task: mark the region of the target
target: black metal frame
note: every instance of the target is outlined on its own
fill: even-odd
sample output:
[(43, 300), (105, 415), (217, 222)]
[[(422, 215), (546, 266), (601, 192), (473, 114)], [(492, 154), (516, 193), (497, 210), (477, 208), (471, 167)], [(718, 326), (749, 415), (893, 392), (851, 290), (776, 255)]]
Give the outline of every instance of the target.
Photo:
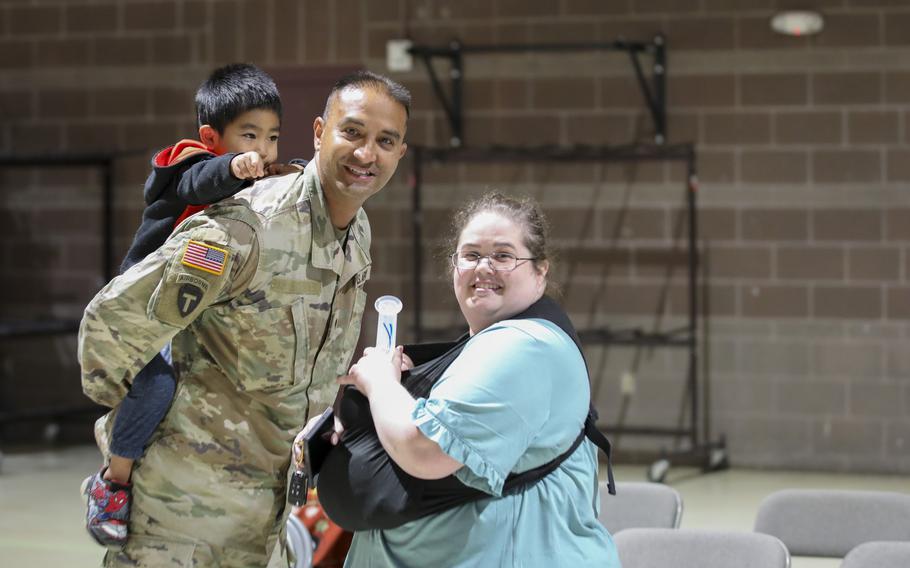
[[(687, 251), (688, 312), (687, 325), (667, 332), (646, 332), (638, 330), (615, 331), (607, 328), (579, 330), (581, 340), (608, 344), (652, 347), (663, 346), (689, 349), (689, 386), (694, 386), (697, 380), (698, 271), (697, 226), (697, 182), (694, 147), (691, 143), (661, 146), (649, 145), (553, 147), (521, 147), (454, 148), (455, 149), (412, 146), (412, 233), (414, 242), (412, 261), (414, 268), (412, 284), (414, 297), (413, 326), (416, 342), (422, 341), (424, 333), (422, 315), (423, 296), (421, 282), (423, 269), (422, 246), (422, 165), (425, 161), (448, 162), (490, 163), (543, 161), (554, 162), (602, 162), (681, 161), (687, 164), (687, 178), (686, 205), (688, 220)], [(665, 434), (692, 435), (692, 443), (698, 445), (697, 432), (692, 429), (659, 430)], [(698, 414), (697, 389), (692, 388), (691, 401), (693, 424)], [(621, 430), (628, 433), (655, 433), (656, 428)], [(614, 431), (620, 430), (616, 426), (608, 428)]]
[[(450, 147), (457, 148), (464, 144), (463, 121), (463, 107), (464, 54), (493, 53), (553, 52), (558, 53), (593, 51), (623, 51), (628, 54), (646, 105), (651, 115), (654, 126), (654, 143), (659, 145), (666, 142), (666, 43), (663, 35), (658, 34), (649, 42), (628, 41), (621, 39), (611, 42), (479, 45), (465, 45), (455, 39), (446, 47), (436, 47), (415, 45), (409, 48), (409, 53), (420, 58), (425, 65), (437, 98), (445, 113), (451, 130)], [(449, 60), (450, 97), (447, 97), (433, 63), (435, 57)], [(653, 57), (650, 84), (646, 77), (639, 57), (640, 53)]]
[(102, 212), (101, 239), (103, 250), (102, 274), (106, 282), (113, 277), (113, 188), (113, 167), (115, 160), (123, 154), (50, 154), (46, 155), (22, 156), (0, 156), (0, 168), (37, 167), (76, 167), (99, 168), (102, 174)]
[[(608, 329), (579, 330), (581, 340), (604, 344), (653, 347), (683, 348), (688, 350), (687, 386), (689, 397), (689, 426), (680, 428), (604, 426), (606, 430), (619, 434), (670, 436), (678, 440), (688, 438), (690, 448), (672, 453), (676, 457), (691, 456), (701, 463), (705, 471), (726, 467), (725, 440), (702, 441), (700, 435), (698, 332), (699, 300), (698, 280), (699, 254), (697, 243), (698, 237), (696, 155), (693, 143), (666, 145), (666, 46), (662, 34), (649, 43), (620, 41), (608, 43), (587, 43), (467, 46), (453, 40), (446, 48), (411, 46), (409, 52), (423, 59), (436, 94), (449, 122), (452, 133), (449, 148), (412, 145), (412, 174), (410, 180), (412, 192), (413, 271), (413, 326), (416, 342), (423, 340), (422, 303), (422, 209), (421, 196), (423, 163), (427, 161), (474, 163), (545, 161), (552, 162), (607, 162), (682, 161), (686, 163), (686, 205), (688, 220), (687, 249), (688, 314), (686, 326), (666, 332), (647, 332), (640, 330), (620, 332)], [(530, 147), (497, 146), (482, 148), (464, 148), (462, 124), (462, 86), (464, 78), (463, 55), (472, 53), (544, 52), (569, 52), (589, 50), (620, 50), (628, 52), (647, 106), (654, 124), (654, 144), (637, 144), (610, 146), (552, 146)], [(434, 56), (450, 60), (451, 98), (447, 99), (432, 63)], [(641, 52), (654, 57), (650, 87), (644, 75), (638, 57)], [(652, 481), (663, 481), (666, 470), (655, 473), (659, 461), (669, 463), (670, 454), (665, 454), (648, 473)], [(721, 452), (722, 460), (716, 459), (716, 452)], [(705, 417), (705, 437), (709, 433)]]
[[(100, 231), (102, 254), (101, 275), (105, 282), (114, 277), (113, 236), (113, 170), (116, 159), (127, 153), (109, 154), (97, 154), (57, 154), (22, 156), (0, 156), (0, 168), (45, 167), (75, 167), (98, 168), (102, 176), (102, 217)], [(7, 340), (11, 338), (58, 335), (76, 333), (79, 326), (79, 320), (46, 319), (25, 321), (0, 321), (0, 339)], [(65, 418), (78, 415), (97, 414), (102, 407), (88, 404), (84, 406), (75, 405), (63, 408), (22, 409), (14, 411), (0, 411), (0, 426), (16, 422), (46, 420), (59, 421)]]

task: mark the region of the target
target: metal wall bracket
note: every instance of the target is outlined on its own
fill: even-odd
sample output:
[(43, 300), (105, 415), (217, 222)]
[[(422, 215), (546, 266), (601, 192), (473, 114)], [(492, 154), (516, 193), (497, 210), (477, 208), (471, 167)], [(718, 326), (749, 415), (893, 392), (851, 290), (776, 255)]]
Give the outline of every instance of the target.
[[(654, 128), (654, 143), (660, 145), (666, 141), (666, 65), (666, 42), (663, 35), (659, 34), (650, 42), (632, 42), (621, 39), (611, 42), (481, 45), (465, 45), (456, 39), (443, 48), (423, 45), (414, 45), (408, 51), (422, 61), (426, 68), (435, 94), (448, 120), (451, 132), (449, 146), (455, 149), (464, 145), (463, 104), (464, 56), (468, 54), (542, 52), (621, 51), (628, 54), (646, 105), (650, 113)], [(439, 58), (449, 61), (449, 89), (447, 94), (433, 61)], [(647, 78), (640, 59), (643, 54), (651, 57), (651, 75)]]

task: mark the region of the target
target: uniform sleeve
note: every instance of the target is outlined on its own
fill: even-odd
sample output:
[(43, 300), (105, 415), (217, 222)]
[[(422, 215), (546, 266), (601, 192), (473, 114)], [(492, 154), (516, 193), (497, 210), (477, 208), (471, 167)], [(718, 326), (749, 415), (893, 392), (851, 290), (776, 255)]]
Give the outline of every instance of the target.
[(500, 495), (504, 481), (549, 417), (553, 378), (548, 368), (548, 345), (520, 329), (496, 325), (473, 338), (433, 389), (427, 399), (418, 399), (412, 417), (418, 428), (438, 444), (445, 453), (465, 465), (455, 475), (464, 483), (494, 495)]
[(250, 181), (237, 178), (231, 173), (230, 162), (237, 153), (230, 153), (197, 162), (183, 172), (177, 184), (177, 194), (180, 199), (192, 205), (208, 205), (230, 197), (248, 185)]
[(181, 231), (172, 235), (162, 247), (113, 280), (96, 295), (86, 308), (79, 330), (78, 351), (83, 392), (98, 404), (114, 407), (123, 399), (134, 376), (175, 335), (194, 321), (211, 305), (227, 301), (243, 289), (254, 273), (258, 257), (258, 248), (253, 229), (247, 224), (231, 219), (214, 219), (200, 215), (183, 226)]

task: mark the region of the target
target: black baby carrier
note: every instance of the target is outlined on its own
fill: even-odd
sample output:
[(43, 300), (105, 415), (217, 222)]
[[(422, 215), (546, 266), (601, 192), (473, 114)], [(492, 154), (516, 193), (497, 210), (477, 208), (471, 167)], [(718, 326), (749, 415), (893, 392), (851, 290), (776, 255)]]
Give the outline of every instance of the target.
[[(345, 427), (341, 442), (331, 449), (318, 470), (317, 486), (319, 502), (332, 520), (343, 528), (353, 531), (394, 528), (416, 519), (490, 496), (486, 493), (464, 484), (453, 475), (437, 480), (419, 479), (408, 474), (395, 464), (381, 445), (372, 420), (368, 399), (353, 387), (346, 387), (334, 409)], [(402, 374), (401, 383), (414, 398), (426, 397), (445, 370), (461, 352), (470, 337), (466, 334), (454, 343), (436, 343), (405, 346), (405, 351), (416, 366)], [(606, 453), (609, 493), (615, 494), (611, 462), (611, 447), (609, 441), (595, 426), (597, 415), (591, 405), (582, 431), (567, 451), (549, 462), (531, 470), (507, 476), (503, 489), (503, 496), (519, 493), (552, 472), (575, 451), (586, 437)], [(545, 296), (522, 313), (509, 319), (540, 318), (558, 325), (575, 343), (581, 352), (581, 345), (575, 330), (566, 314), (556, 302)]]

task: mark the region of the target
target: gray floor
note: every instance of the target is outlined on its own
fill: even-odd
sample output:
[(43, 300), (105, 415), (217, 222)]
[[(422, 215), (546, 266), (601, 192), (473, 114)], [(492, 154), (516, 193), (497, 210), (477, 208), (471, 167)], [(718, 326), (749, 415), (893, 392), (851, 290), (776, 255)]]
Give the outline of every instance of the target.
[[(83, 531), (84, 508), (78, 490), (81, 480), (100, 465), (100, 456), (93, 447), (77, 447), (51, 451), (6, 455), (0, 470), (0, 566), (59, 567), (78, 568), (99, 566), (102, 551)], [(784, 488), (812, 488), (888, 490), (910, 493), (910, 479), (903, 477), (848, 475), (759, 471), (735, 469), (703, 476), (694, 470), (674, 468), (667, 481), (682, 494), (684, 502), (683, 527), (751, 530), (755, 512), (762, 498), (773, 491)], [(793, 568), (834, 568), (840, 565), (838, 560), (794, 558)], [(645, 467), (622, 466), (617, 468), (617, 479), (627, 481), (645, 479)]]

